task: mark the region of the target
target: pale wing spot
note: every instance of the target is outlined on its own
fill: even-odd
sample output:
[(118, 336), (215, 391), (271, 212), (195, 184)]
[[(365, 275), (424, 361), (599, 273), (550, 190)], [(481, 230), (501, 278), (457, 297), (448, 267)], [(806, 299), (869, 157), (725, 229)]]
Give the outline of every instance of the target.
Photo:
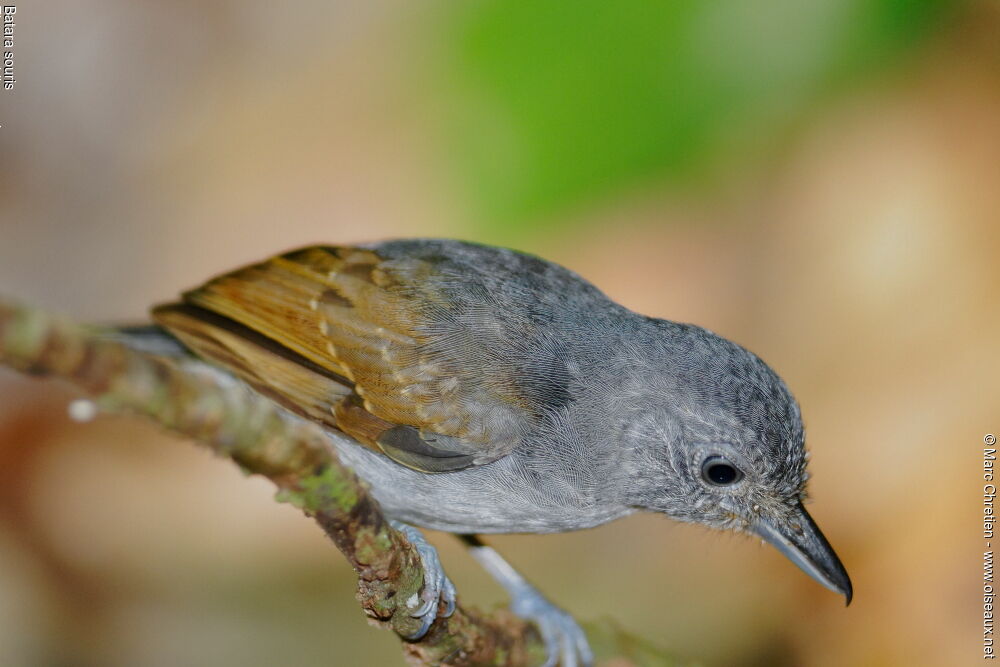
[[(394, 384), (400, 388), (399, 393), (403, 396), (408, 397), (419, 389), (418, 385), (408, 381), (398, 367), (390, 350), (390, 346), (389, 342), (384, 342), (379, 348), (381, 356), (389, 370)], [(412, 406), (418, 419), (423, 420), (428, 420), (428, 413), (420, 402)], [(376, 331), (378, 335), (384, 336), (386, 332), (385, 327), (378, 327)]]
[(442, 381), (440, 385), (441, 392), (446, 394), (450, 394), (455, 392), (459, 384), (459, 380), (456, 376), (452, 376)]
[[(390, 352), (390, 342), (399, 342), (400, 336), (394, 332), (393, 333), (395, 340), (385, 341), (380, 347), (380, 353), (383, 359), (387, 362), (387, 366), (391, 369), (393, 379), (397, 384), (401, 385), (405, 383), (403, 376), (399, 371)], [(377, 326), (374, 331), (379, 338), (385, 339), (389, 333), (384, 326)], [(401, 338), (409, 339), (405, 336)]]
[(442, 370), (439, 364), (435, 363), (422, 362), (419, 366), (415, 377), (421, 381), (434, 381), (442, 374)]
[[(352, 382), (356, 381), (355, 380), (354, 376), (349, 367), (341, 363), (339, 366), (339, 370), (346, 378)], [(327, 341), (326, 346), (327, 352), (334, 360), (338, 360), (338, 356), (336, 348), (332, 342)]]
[(327, 337), (329, 334), (329, 326), (328, 322), (324, 319), (320, 319), (319, 324), (319, 329), (322, 335)]
[(314, 311), (318, 311), (319, 301), (319, 296), (314, 296), (309, 302), (310, 309)]

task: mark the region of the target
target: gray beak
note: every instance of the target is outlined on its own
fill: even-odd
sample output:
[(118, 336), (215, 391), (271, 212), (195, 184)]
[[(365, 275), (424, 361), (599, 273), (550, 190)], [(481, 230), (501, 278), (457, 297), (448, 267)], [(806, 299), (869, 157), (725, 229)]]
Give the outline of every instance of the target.
[(761, 518), (751, 527), (754, 532), (771, 544), (817, 582), (829, 589), (845, 596), (848, 606), (852, 599), (853, 591), (850, 579), (840, 560), (818, 527), (801, 504), (797, 503), (793, 511), (781, 519)]

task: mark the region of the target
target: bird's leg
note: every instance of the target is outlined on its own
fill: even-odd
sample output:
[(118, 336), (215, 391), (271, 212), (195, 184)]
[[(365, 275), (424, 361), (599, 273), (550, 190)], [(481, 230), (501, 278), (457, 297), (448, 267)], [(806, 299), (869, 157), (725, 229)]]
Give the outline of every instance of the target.
[(423, 587), (419, 595), (414, 594), (406, 603), (412, 617), (421, 619), (423, 625), (413, 634), (406, 639), (417, 640), (423, 637), (438, 616), (439, 602), (444, 601), (447, 607), (440, 616), (447, 618), (454, 612), (456, 595), (455, 587), (445, 573), (441, 564), (435, 547), (429, 543), (420, 531), (413, 526), (394, 520), (389, 520), (392, 527), (404, 535), (421, 557), (423, 572)]
[(553, 667), (557, 664), (567, 667), (588, 667), (593, 664), (594, 658), (585, 634), (572, 616), (549, 601), (508, 563), (497, 551), (486, 545), (475, 535), (461, 535), (460, 537), (469, 547), (471, 554), (484, 568), (511, 596), (511, 609), (517, 616), (535, 623), (546, 646), (548, 657), (543, 667)]

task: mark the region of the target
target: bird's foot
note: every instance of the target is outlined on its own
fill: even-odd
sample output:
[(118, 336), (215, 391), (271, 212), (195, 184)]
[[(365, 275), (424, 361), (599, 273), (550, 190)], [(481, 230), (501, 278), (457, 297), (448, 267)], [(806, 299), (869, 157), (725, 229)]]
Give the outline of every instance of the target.
[(591, 667), (594, 662), (594, 657), (584, 632), (571, 615), (551, 602), (529, 583), (521, 581), (515, 589), (511, 590), (511, 610), (519, 617), (535, 623), (538, 628), (547, 651), (547, 659), (543, 667), (553, 667), (558, 664), (564, 667)]
[[(406, 602), (411, 616), (421, 620), (421, 627), (405, 639), (418, 640), (424, 636), (438, 617), (446, 618), (451, 616), (455, 609), (456, 591), (454, 586), (443, 570), (435, 547), (429, 543), (420, 531), (412, 526), (398, 521), (389, 521), (393, 528), (405, 535), (421, 557), (423, 572), (423, 586), (419, 595), (415, 594)], [(437, 613), (442, 600), (446, 604), (443, 613)]]

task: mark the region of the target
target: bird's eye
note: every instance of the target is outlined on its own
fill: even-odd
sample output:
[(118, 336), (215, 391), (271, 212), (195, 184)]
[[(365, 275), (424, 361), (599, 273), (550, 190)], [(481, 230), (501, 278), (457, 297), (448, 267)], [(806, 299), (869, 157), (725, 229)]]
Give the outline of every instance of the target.
[(708, 483), (718, 486), (728, 486), (734, 484), (742, 479), (743, 473), (737, 468), (727, 461), (724, 457), (718, 455), (714, 455), (707, 458), (702, 465), (702, 476)]

